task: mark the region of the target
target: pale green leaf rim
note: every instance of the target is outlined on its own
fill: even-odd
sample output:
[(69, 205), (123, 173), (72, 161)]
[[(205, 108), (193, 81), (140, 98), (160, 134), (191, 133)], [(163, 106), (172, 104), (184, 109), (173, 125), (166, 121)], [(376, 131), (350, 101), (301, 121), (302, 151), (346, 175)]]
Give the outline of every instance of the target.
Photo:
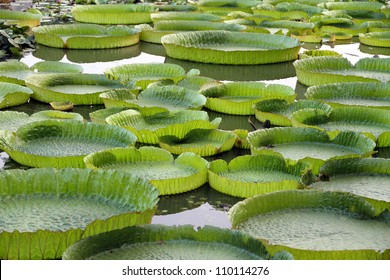
[(370, 33), (360, 34), (359, 33), (359, 37), (360, 43), (371, 46), (380, 47), (385, 47), (389, 48), (390, 46), (390, 32), (368, 32)]
[(5, 10), (1, 9), (3, 10), (0, 10), (0, 19), (6, 21), (6, 23), (11, 24), (16, 24), (20, 27), (27, 26), (31, 27), (38, 26), (42, 17), (42, 14), (26, 12), (19, 11)]
[(14, 106), (23, 104), (27, 102), (30, 98), (30, 97), (33, 93), (34, 92), (30, 89), (17, 84), (4, 82), (0, 82), (0, 109), (1, 109)]
[(128, 109), (125, 107), (108, 107), (110, 108), (100, 109), (89, 113), (89, 116), (92, 122), (97, 123), (103, 124), (107, 124), (106, 119), (108, 117), (112, 115), (123, 111)]
[(62, 62), (56, 61), (41, 61), (34, 64), (34, 65), (30, 67), (31, 70), (41, 72), (48, 72), (52, 73), (56, 72), (63, 73), (82, 73), (84, 69), (81, 65)]
[(208, 21), (212, 22), (221, 20), (221, 17), (217, 15), (205, 13), (193, 12), (188, 12), (184, 13), (182, 12), (172, 11), (170, 12), (156, 12), (151, 14), (151, 18), (153, 22), (154, 23), (155, 23), (162, 20), (199, 20)]
[(150, 223), (155, 211), (158, 200), (158, 191), (149, 182), (133, 176), (112, 170), (93, 171), (86, 169), (63, 169), (59, 170), (48, 168), (40, 169), (0, 171), (0, 196), (6, 196), (19, 194), (46, 193), (79, 193), (85, 195), (96, 195), (116, 202), (123, 205), (135, 205), (135, 211), (113, 216), (105, 220), (97, 220), (87, 225), (84, 229), (76, 228), (65, 231), (56, 231), (40, 230), (33, 232), (20, 232), (16, 230), (12, 232), (1, 231), (0, 236), (0, 259), (58, 259), (69, 245), (83, 238), (100, 233), (133, 225)]
[(24, 81), (28, 75), (32, 74), (33, 72), (25, 63), (18, 61), (12, 60), (4, 62), (0, 62), (0, 82), (5, 82), (17, 84), (21, 85), (25, 85)]
[(154, 165), (159, 162), (164, 163), (170, 163), (178, 167), (189, 167), (193, 169), (193, 174), (186, 176), (179, 176), (175, 178), (163, 179), (152, 179), (148, 180), (159, 190), (159, 195), (169, 195), (181, 193), (196, 189), (207, 182), (207, 176), (208, 162), (204, 159), (192, 153), (183, 153), (175, 159), (173, 157), (169, 152), (163, 149), (155, 147), (144, 146), (138, 149), (132, 147), (128, 148), (116, 148), (90, 154), (83, 159), (87, 168), (98, 169), (115, 169), (115, 166), (119, 164), (124, 165), (136, 165), (139, 163), (150, 163)]
[(154, 29), (159, 30), (163, 30), (182, 31), (180, 32), (187, 31), (191, 31), (212, 30), (222, 30), (238, 32), (242, 31), (247, 28), (243, 25), (232, 23), (216, 22), (197, 20), (162, 20), (154, 23)]

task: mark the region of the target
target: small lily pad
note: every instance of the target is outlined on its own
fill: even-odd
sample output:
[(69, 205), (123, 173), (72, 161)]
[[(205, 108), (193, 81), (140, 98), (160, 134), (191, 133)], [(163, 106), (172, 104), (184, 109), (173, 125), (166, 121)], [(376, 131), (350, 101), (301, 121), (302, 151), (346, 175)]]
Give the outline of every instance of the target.
[(33, 93), (34, 92), (30, 89), (16, 84), (4, 82), (0, 82), (0, 109), (14, 106), (23, 104), (27, 102), (30, 98), (30, 97)]
[(64, 101), (60, 102), (50, 102), (51, 107), (55, 110), (62, 111), (68, 111), (73, 109), (74, 105), (72, 102), (67, 101)]

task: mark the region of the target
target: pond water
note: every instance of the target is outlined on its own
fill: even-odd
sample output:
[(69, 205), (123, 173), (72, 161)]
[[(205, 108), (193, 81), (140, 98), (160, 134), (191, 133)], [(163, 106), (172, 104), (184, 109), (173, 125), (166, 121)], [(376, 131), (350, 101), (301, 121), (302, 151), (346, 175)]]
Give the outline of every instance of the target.
[[(201, 75), (224, 81), (260, 81), (266, 83), (271, 83), (287, 85), (295, 89), (299, 99), (303, 98), (307, 87), (301, 84), (297, 80), (292, 62), (265, 65), (245, 66), (237, 66), (206, 64), (174, 59), (166, 57), (164, 48), (160, 45), (141, 42), (136, 45), (124, 48), (103, 50), (65, 50), (46, 47), (38, 45), (36, 51), (24, 57), (20, 60), (30, 66), (42, 60), (51, 61), (57, 61), (80, 64), (84, 69), (84, 73), (91, 73), (102, 74), (106, 69), (123, 64), (156, 62), (161, 63), (174, 63), (180, 65), (187, 71), (194, 68), (200, 70)], [(187, 193), (160, 197), (157, 212), (151, 223), (170, 225), (191, 224), (196, 226), (211, 225), (228, 228), (230, 224), (227, 213), (231, 206), (242, 199), (222, 194), (212, 189), (206, 184), (198, 189)], [(390, 49), (369, 47), (361, 45), (355, 40), (340, 41), (335, 44), (304, 44), (301, 52), (308, 49), (320, 49), (337, 51), (354, 63), (363, 57), (371, 57), (375, 55), (382, 57), (390, 56)], [(223, 118), (219, 129), (232, 130), (239, 128), (253, 130), (252, 126), (248, 120), (248, 116), (232, 116), (206, 110), (212, 120), (217, 117)], [(50, 105), (31, 100), (29, 103), (7, 109), (23, 112), (30, 114), (43, 110), (50, 110)], [(219, 158), (229, 161), (238, 155), (250, 154), (249, 150), (234, 149), (213, 157), (205, 158), (210, 161)], [(14, 162), (4, 153), (0, 153), (0, 170), (20, 168), (26, 168)], [(92, 106), (76, 106), (72, 111), (82, 115), (85, 119), (89, 120), (89, 112), (104, 108), (103, 104)], [(381, 157), (390, 157), (389, 149), (381, 149), (377, 155)], [(256, 127), (261, 128), (262, 124), (252, 116), (250, 120)]]

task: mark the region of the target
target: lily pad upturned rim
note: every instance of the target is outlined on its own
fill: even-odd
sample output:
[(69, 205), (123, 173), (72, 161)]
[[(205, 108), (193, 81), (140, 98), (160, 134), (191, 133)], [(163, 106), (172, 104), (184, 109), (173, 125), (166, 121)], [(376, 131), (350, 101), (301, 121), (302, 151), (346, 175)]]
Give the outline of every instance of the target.
[(372, 32), (361, 34), (359, 34), (359, 39), (361, 43), (367, 45), (377, 47), (390, 47), (390, 31), (388, 32)]
[(120, 164), (125, 164), (134, 165), (146, 163), (157, 164), (158, 162), (165, 163), (170, 163), (175, 166), (182, 166), (191, 168), (193, 171), (191, 175), (179, 176), (175, 178), (157, 179), (152, 179), (148, 180), (159, 190), (159, 195), (170, 195), (189, 191), (197, 188), (207, 182), (207, 176), (208, 162), (203, 158), (192, 153), (182, 153), (175, 159), (169, 152), (164, 149), (149, 146), (145, 146), (137, 149), (133, 147), (125, 148), (114, 148), (90, 154), (83, 159), (87, 168), (98, 169), (115, 169), (115, 165)]
[[(196, 229), (191, 225), (176, 226), (154, 225), (138, 225), (101, 234), (81, 240), (68, 248), (63, 255), (63, 260), (78, 260), (91, 258), (94, 255), (122, 247), (125, 244), (132, 244), (148, 242), (163, 242), (184, 240), (196, 242), (219, 243), (223, 243), (245, 250), (262, 258), (267, 259), (271, 258), (262, 243), (258, 240), (240, 232), (227, 229), (223, 229), (212, 226), (206, 226)], [(292, 256), (286, 252), (280, 252), (271, 259), (292, 259)]]
[(33, 93), (34, 92), (30, 89), (17, 84), (4, 82), (0, 82), (0, 109), (8, 107), (10, 107), (23, 104), (27, 102), (30, 98), (30, 97)]
[[(109, 200), (113, 200), (123, 205), (128, 205), (132, 204), (136, 206), (134, 211), (128, 212), (113, 216), (105, 220), (96, 220), (88, 224), (83, 228), (71, 228), (65, 231), (51, 231), (43, 229), (32, 232), (21, 232), (17, 230), (10, 232), (0, 232), (1, 247), (0, 251), (1, 259), (55, 259), (60, 258), (64, 250), (71, 244), (82, 238), (107, 231), (137, 224), (150, 223), (158, 201), (158, 192), (149, 182), (123, 173), (111, 170), (92, 171), (87, 169), (77, 169), (67, 168), (63, 169), (41, 168), (26, 170), (12, 170), (0, 172), (0, 179), (2, 183), (0, 187), (1, 195), (18, 195), (38, 193), (59, 194), (73, 194), (80, 193), (86, 195), (98, 196)], [(36, 184), (31, 184), (32, 180)]]
[[(166, 51), (167, 55), (173, 58), (207, 63), (243, 65), (265, 64), (289, 61), (294, 60), (298, 57), (298, 53), (301, 47), (300, 42), (296, 39), (280, 35), (253, 33), (248, 33), (224, 31), (193, 31), (162, 36), (161, 41)], [(242, 45), (246, 41), (245, 47), (251, 47), (251, 50), (240, 50), (240, 48), (235, 49), (234, 46)], [(220, 45), (228, 46), (230, 41), (233, 47), (226, 49), (217, 49)], [(262, 44), (269, 49), (263, 49), (259, 48), (259, 44)], [(214, 43), (218, 47), (212, 47)]]

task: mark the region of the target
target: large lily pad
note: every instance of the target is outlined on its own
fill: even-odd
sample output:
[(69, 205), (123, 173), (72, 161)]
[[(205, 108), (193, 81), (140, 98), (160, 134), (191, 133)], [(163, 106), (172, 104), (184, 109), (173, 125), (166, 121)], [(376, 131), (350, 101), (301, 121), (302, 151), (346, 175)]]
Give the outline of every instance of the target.
[(33, 91), (27, 88), (20, 85), (14, 84), (12, 83), (0, 82), (0, 109), (14, 106), (26, 103), (30, 98), (30, 97), (33, 93)]
[(139, 42), (140, 30), (124, 26), (119, 26), (105, 27), (93, 24), (72, 24), (68, 25), (51, 25), (36, 27), (32, 29), (35, 35), (35, 42), (50, 47), (70, 49), (99, 49), (123, 47), (133, 45)]
[(86, 169), (67, 169), (57, 170), (43, 168), (45, 169), (16, 170), (0, 172), (0, 190), (1, 212), (0, 259), (58, 259), (69, 245), (83, 238), (103, 232), (137, 224), (150, 223), (155, 210), (158, 199), (158, 191), (147, 181), (121, 172), (110, 170), (93, 171)]
[(154, 23), (154, 28), (157, 30), (161, 30), (184, 31), (189, 31), (212, 30), (219, 30), (234, 31), (238, 32), (246, 29), (247, 28), (243, 25), (233, 23), (215, 22), (211, 22), (199, 20), (161, 20), (163, 21), (158, 21)]
[(7, 130), (0, 131), (0, 148), (9, 154), (12, 159), (23, 165), (34, 167), (54, 167), (58, 168), (67, 167), (84, 167), (83, 158), (90, 153), (115, 147), (126, 147), (135, 143), (136, 137), (130, 132), (118, 127), (91, 123), (84, 123), (77, 121), (44, 120), (26, 124), (22, 126), (14, 133)]
[(217, 15), (206, 13), (192, 12), (188, 12), (184, 13), (182, 12), (172, 11), (170, 12), (160, 12), (152, 13), (151, 16), (152, 21), (155, 23), (159, 21), (166, 20), (189, 20), (191, 21), (196, 20), (200, 20), (212, 22), (221, 20), (221, 17)]
[(220, 192), (234, 196), (243, 197), (249, 197), (260, 194), (283, 190), (300, 188), (310, 183), (312, 178), (309, 164), (303, 162), (299, 162), (295, 164), (289, 164), (283, 157), (276, 155), (249, 155), (245, 156), (240, 156), (235, 158), (228, 163), (223, 160), (218, 160), (211, 162), (209, 170), (209, 183), (212, 188)]
[(264, 64), (290, 61), (297, 58), (300, 47), (299, 41), (285, 36), (268, 34), (252, 33), (241, 33), (225, 31), (196, 31), (190, 32), (167, 35), (161, 38), (162, 43), (166, 50), (167, 55), (174, 58), (207, 63), (226, 64), (245, 65)]
[(375, 147), (375, 142), (369, 138), (360, 133), (349, 131), (342, 131), (333, 139), (324, 131), (315, 128), (289, 127), (284, 127), (280, 128), (275, 128), (259, 130), (248, 133), (248, 140), (251, 146), (251, 150), (253, 154), (263, 153), (276, 152), (282, 155), (286, 158), (296, 161), (302, 159), (312, 164), (313, 172), (317, 174), (320, 166), (327, 160), (334, 158), (357, 156), (368, 156), (372, 154)]
[(211, 110), (227, 114), (244, 115), (254, 115), (254, 110), (253, 105), (262, 100), (276, 98), (285, 99), (290, 103), (295, 100), (296, 94), (292, 88), (284, 85), (271, 84), (267, 85), (259, 82), (234, 82), (230, 83), (213, 82), (205, 84), (199, 92), (207, 97), (207, 101), (205, 107)]
[(366, 45), (378, 47), (385, 47), (389, 48), (390, 46), (390, 32), (368, 32), (370, 33), (361, 34), (359, 35), (359, 39), (361, 43)]
[[(229, 260), (235, 259), (239, 260), (250, 259), (268, 259), (270, 256), (261, 242), (251, 237), (236, 231), (209, 226), (197, 229), (189, 225), (175, 227), (160, 225), (145, 225), (130, 227), (91, 237), (83, 240), (70, 247), (64, 252), (63, 259), (67, 260), (74, 259), (103, 259), (114, 260), (112, 259), (133, 260), (145, 259), (154, 260), (172, 260), (185, 259), (220, 260), (224, 259)], [(280, 252), (272, 259), (292, 259), (291, 255), (285, 252)]]
[(354, 66), (349, 62), (347, 58), (329, 57), (314, 57), (295, 61), (294, 64), (299, 82), (308, 86), (342, 82), (389, 82), (390, 80), (390, 58), (361, 58)]
[(378, 215), (386, 210), (390, 211), (390, 159), (371, 158), (358, 159), (354, 158), (350, 159), (342, 159), (329, 161), (320, 168), (320, 177), (322, 180), (311, 185), (310, 188), (332, 191), (338, 191), (352, 193), (364, 197), (377, 209)]
[(42, 17), (42, 13), (16, 11), (6, 10), (1, 9), (3, 10), (0, 10), (0, 19), (1, 21), (5, 21), (6, 24), (10, 25), (15, 24), (20, 27), (26, 26), (31, 27), (38, 26)]
[(122, 88), (123, 86), (117, 81), (109, 80), (105, 75), (99, 74), (47, 74), (45, 75), (32, 75), (25, 80), (27, 86), (34, 91), (32, 98), (42, 102), (49, 103), (55, 101), (69, 101), (76, 105), (103, 104), (103, 100), (98, 96), (104, 92), (109, 91), (115, 88)]
[(390, 259), (390, 223), (389, 218), (375, 219), (375, 208), (361, 197), (349, 194), (334, 192), (323, 192), (312, 190), (293, 190), (291, 191), (282, 191), (253, 197), (238, 203), (230, 209), (229, 216), (234, 228), (251, 235), (265, 242), (267, 249), (271, 251), (284, 249), (292, 253), (295, 259)]
[(138, 111), (130, 109), (110, 116), (106, 119), (107, 123), (122, 127), (130, 131), (136, 135), (138, 139), (138, 142), (150, 144), (159, 144), (159, 137), (166, 135), (172, 135), (182, 139), (189, 131), (195, 129), (214, 129), (218, 127), (222, 119), (217, 118), (210, 122), (207, 112), (191, 110), (185, 110), (174, 112), (165, 112), (152, 115), (144, 115)]
[(103, 5), (89, 5), (75, 6), (71, 12), (76, 21), (83, 22), (101, 24), (135, 24), (146, 23), (151, 22), (151, 13), (157, 11), (156, 7), (152, 5), (128, 4), (107, 4)]
[(148, 180), (159, 190), (159, 195), (168, 195), (180, 193), (192, 190), (201, 186), (207, 182), (207, 172), (208, 162), (199, 156), (192, 153), (184, 153), (175, 159), (169, 152), (163, 149), (154, 147), (149, 147), (145, 146), (138, 149), (132, 148), (117, 148), (94, 153), (87, 156), (84, 160), (87, 168), (100, 169), (115, 169), (130, 173), (135, 176)]
[(352, 82), (348, 83), (341, 83), (327, 84), (309, 87), (305, 94), (306, 98), (318, 100), (328, 103), (333, 107), (346, 106), (364, 106), (387, 109), (390, 109), (390, 84), (386, 83), (358, 82)]

